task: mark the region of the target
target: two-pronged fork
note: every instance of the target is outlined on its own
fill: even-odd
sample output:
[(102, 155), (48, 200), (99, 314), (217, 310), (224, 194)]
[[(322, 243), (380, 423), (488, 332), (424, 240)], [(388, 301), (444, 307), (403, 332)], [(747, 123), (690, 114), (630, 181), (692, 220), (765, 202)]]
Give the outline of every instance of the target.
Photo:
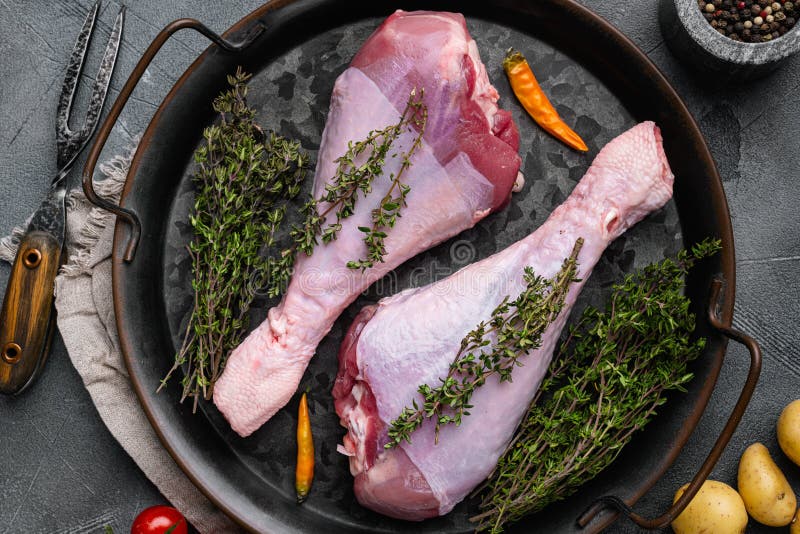
[(21, 240), (7, 288), (0, 317), (0, 394), (18, 394), (30, 385), (42, 370), (50, 349), (50, 342), (55, 328), (54, 293), (55, 279), (62, 260), (65, 231), (65, 212), (66, 178), (72, 166), (93, 135), (101, 114), (116, 61), (122, 33), (125, 7), (121, 9), (116, 19), (94, 83), (85, 120), (81, 128), (73, 132), (69, 125), (72, 105), (99, 9), (99, 1), (87, 16), (72, 53), (59, 99), (56, 122), (58, 171), (54, 177), (47, 197), (33, 216)]

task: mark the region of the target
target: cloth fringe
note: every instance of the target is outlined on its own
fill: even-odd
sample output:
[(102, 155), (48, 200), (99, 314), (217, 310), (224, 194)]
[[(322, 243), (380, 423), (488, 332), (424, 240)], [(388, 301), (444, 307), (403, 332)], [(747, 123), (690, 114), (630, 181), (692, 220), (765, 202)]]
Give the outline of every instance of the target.
[[(93, 270), (94, 266), (91, 260), (91, 252), (106, 227), (113, 223), (116, 215), (98, 207), (92, 207), (82, 229), (72, 244), (68, 262), (61, 269), (61, 273), (66, 277), (73, 277), (89, 273)], [(99, 169), (104, 179), (95, 181), (94, 185), (97, 195), (115, 204), (119, 201), (127, 176), (127, 171), (136, 152), (139, 140), (138, 136), (133, 142), (131, 147), (126, 153), (115, 156), (110, 160), (100, 165)], [(68, 197), (68, 204), (73, 209), (89, 203), (82, 190), (73, 190)]]
[(30, 216), (23, 226), (18, 226), (13, 229), (11, 234), (0, 239), (0, 259), (9, 263), (13, 262), (19, 246), (20, 241), (30, 220)]

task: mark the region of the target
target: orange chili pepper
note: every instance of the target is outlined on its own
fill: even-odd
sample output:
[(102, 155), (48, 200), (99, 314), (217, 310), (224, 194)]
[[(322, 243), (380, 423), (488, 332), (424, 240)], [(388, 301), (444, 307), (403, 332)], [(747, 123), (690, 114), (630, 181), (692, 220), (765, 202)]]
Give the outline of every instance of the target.
[(533, 119), (545, 130), (572, 148), (586, 152), (588, 148), (584, 142), (559, 116), (538, 83), (525, 57), (519, 52), (510, 48), (502, 64), (509, 79), (512, 88), (520, 103)]
[(314, 474), (314, 448), (306, 394), (305, 392), (301, 398), (298, 413), (297, 440), (297, 460), (295, 485), (298, 503), (302, 503), (307, 497), (311, 488)]

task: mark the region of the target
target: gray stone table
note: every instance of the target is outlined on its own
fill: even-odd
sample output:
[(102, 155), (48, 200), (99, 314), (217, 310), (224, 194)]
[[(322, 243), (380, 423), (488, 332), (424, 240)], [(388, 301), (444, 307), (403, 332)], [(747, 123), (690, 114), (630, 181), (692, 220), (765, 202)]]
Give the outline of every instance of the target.
[[(800, 57), (769, 77), (745, 86), (711, 90), (704, 87), (665, 48), (656, 19), (656, 0), (621, 2), (582, 0), (618, 27), (654, 60), (674, 85), (702, 126), (724, 179), (735, 232), (738, 279), (735, 324), (760, 339), (765, 353), (762, 378), (746, 416), (714, 472), (715, 479), (735, 484), (738, 457), (749, 442), (765, 442), (800, 491), (800, 468), (789, 465), (778, 452), (773, 426), (781, 408), (800, 394), (800, 352), (797, 341), (800, 336), (800, 236), (797, 231), (800, 179)], [(165, 501), (105, 429), (60, 340), (56, 339), (48, 367), (36, 386), (19, 399), (0, 399), (0, 533), (99, 532), (105, 523), (124, 533), (140, 509)], [(37, 206), (55, 169), (54, 118), (57, 95), (74, 38), (93, 0), (0, 0), (0, 233), (6, 234)], [(158, 30), (175, 18), (192, 16), (221, 31), (259, 5), (262, 0), (126, 0), (128, 14), (125, 38), (110, 95), (114, 99), (125, 77)], [(644, 513), (657, 513), (670, 499), (675, 489), (689, 479), (713, 443), (740, 389), (747, 367), (747, 355), (733, 344), (707, 412), (679, 460), (637, 508)], [(168, 89), (206, 44), (198, 38), (183, 33), (163, 49), (150, 71), (151, 81), (137, 90), (113, 135), (106, 155), (124, 147), (134, 135), (142, 131)], [(119, 0), (105, 0), (100, 19), (98, 44), (105, 41)], [(619, 521), (611, 532), (636, 532), (631, 523)], [(88, 75), (97, 67), (97, 44), (89, 58)], [(10, 268), (0, 265), (0, 289), (6, 285)], [(751, 532), (770, 532), (750, 521)]]

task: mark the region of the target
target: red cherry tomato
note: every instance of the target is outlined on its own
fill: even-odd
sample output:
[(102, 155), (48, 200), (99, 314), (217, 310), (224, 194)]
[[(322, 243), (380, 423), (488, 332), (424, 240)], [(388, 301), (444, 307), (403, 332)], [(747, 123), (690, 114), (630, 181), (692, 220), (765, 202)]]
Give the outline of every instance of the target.
[(131, 530), (131, 534), (188, 534), (188, 525), (186, 520), (180, 512), (173, 507), (165, 506), (153, 506), (144, 510), (137, 516), (132, 525)]

